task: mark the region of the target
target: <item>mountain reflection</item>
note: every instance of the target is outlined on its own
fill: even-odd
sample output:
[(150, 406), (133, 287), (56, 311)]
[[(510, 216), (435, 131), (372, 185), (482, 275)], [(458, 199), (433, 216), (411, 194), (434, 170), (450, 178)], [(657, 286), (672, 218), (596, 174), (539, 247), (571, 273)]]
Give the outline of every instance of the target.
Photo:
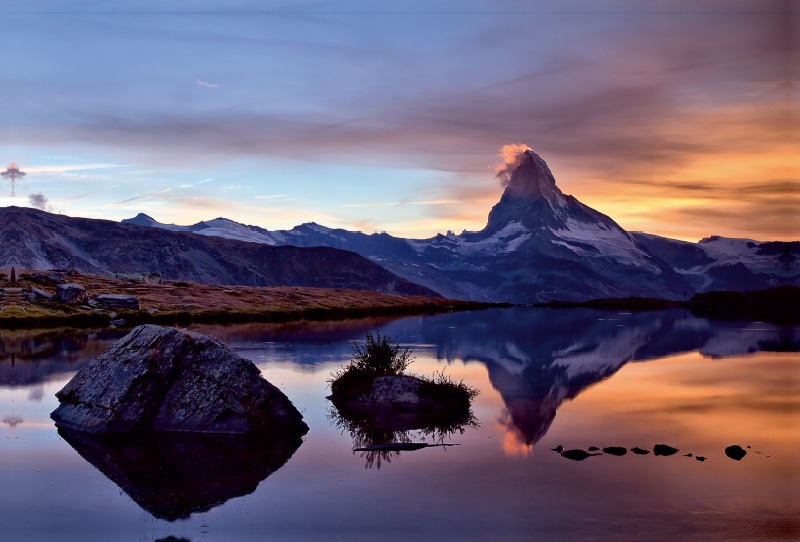
[[(753, 322), (713, 321), (695, 317), (682, 310), (632, 313), (576, 309), (519, 309), (493, 311), (492, 317), (475, 318), (471, 313), (450, 314), (440, 318), (426, 318), (416, 329), (419, 342), (431, 345), (439, 359), (477, 361), (486, 365), (491, 384), (500, 394), (509, 414), (499, 421), (516, 432), (527, 447), (544, 437), (555, 417), (558, 407), (566, 400), (575, 398), (586, 388), (611, 376), (628, 362), (645, 361), (696, 350), (709, 357), (727, 357), (761, 351), (800, 351), (800, 329)], [(396, 326), (388, 326), (386, 332), (398, 336), (415, 334), (410, 322), (398, 322)]]
[(16, 331), (0, 330), (0, 386), (21, 386), (39, 384), (48, 380), (53, 375), (77, 370), (86, 362), (99, 355), (113, 342), (123, 336), (127, 332), (119, 330), (100, 330), (56, 329), (54, 330), (20, 330)]
[(130, 435), (103, 436), (71, 431), (59, 428), (59, 433), (79, 454), (123, 490), (140, 506), (155, 517), (169, 521), (188, 518), (192, 513), (205, 512), (233, 498), (247, 495), (255, 491), (260, 482), (279, 469), (289, 460), (302, 443), (300, 437), (280, 435), (209, 435), (154, 432)]

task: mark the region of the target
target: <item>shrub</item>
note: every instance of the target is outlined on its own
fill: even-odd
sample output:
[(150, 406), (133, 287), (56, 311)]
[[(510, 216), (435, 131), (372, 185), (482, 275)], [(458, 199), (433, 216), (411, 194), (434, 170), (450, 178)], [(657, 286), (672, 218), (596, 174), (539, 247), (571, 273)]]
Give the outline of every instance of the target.
[(353, 358), (348, 365), (344, 368), (345, 372), (352, 370), (360, 372), (364, 372), (397, 375), (403, 374), (412, 362), (410, 348), (402, 349), (390, 336), (382, 336), (379, 331), (373, 336), (370, 332), (366, 332), (366, 342), (362, 345), (353, 342)]

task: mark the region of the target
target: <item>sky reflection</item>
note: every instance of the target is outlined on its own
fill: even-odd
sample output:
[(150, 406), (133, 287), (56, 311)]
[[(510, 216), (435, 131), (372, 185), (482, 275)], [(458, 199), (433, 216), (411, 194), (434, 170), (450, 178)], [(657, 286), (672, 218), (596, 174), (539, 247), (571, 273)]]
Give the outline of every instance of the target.
[[(260, 483), (252, 494), (233, 498), (204, 513), (171, 523), (155, 519), (58, 437), (47, 415), (56, 406), (53, 394), (66, 380), (60, 373), (39, 384), (0, 388), (0, 414), (15, 413), (24, 419), (12, 433), (7, 424), (0, 429), (0, 484), (17, 490), (0, 494), (5, 539), (24, 540), (31, 536), (53, 540), (155, 540), (168, 534), (193, 540), (261, 540), (266, 532), (284, 539), (418, 539), (583, 540), (612, 537), (623, 540), (789, 540), (800, 531), (800, 487), (796, 451), (800, 445), (800, 429), (797, 425), (800, 358), (796, 351), (770, 352), (797, 343), (798, 329), (739, 322), (712, 322), (673, 311), (629, 315), (594, 311), (515, 309), (348, 323), (216, 328), (217, 333), (257, 361), (267, 379), (280, 387), (302, 411), (311, 430), (286, 464)], [(414, 371), (428, 374), (445, 366), (448, 374), (482, 390), (472, 409), (480, 425), (450, 439), (461, 446), (401, 452), (378, 469), (367, 469), (350, 435), (328, 421), (325, 379), (349, 357), (349, 343), (375, 327), (416, 347)], [(661, 442), (681, 450), (673, 456), (601, 455), (577, 463), (550, 450), (560, 444), (568, 449), (613, 446), (652, 448)], [(751, 447), (740, 463), (727, 458), (722, 450), (733, 443)], [(34, 386), (44, 387), (41, 402), (27, 400)], [(705, 463), (682, 455), (687, 453), (707, 456)]]

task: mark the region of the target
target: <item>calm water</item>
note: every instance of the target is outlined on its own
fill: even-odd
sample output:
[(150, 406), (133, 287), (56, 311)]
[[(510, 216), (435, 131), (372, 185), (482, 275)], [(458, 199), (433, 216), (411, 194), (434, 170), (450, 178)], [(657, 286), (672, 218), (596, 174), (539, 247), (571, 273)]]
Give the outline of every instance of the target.
[[(753, 322), (711, 322), (677, 310), (637, 314), (576, 309), (560, 310), (523, 308), (397, 319), (274, 326), (199, 327), (195, 330), (216, 335), (259, 366), (265, 377), (284, 391), (304, 415), (311, 430), (301, 442), (265, 444), (222, 439), (174, 439), (123, 446), (59, 435), (48, 416), (57, 404), (54, 395), (86, 361), (97, 355), (125, 332), (0, 332), (0, 488), (1, 540), (97, 540), (152, 541), (169, 536), (195, 541), (232, 540), (611, 540), (800, 540), (800, 329)], [(377, 328), (415, 350), (414, 372), (429, 374), (441, 370), (482, 390), (472, 409), (480, 427), (466, 427), (443, 441), (461, 445), (376, 456), (353, 451), (353, 436), (331, 418), (325, 379), (350, 357), (350, 342)], [(579, 462), (565, 459), (550, 449), (618, 446), (650, 449), (661, 442), (681, 450), (670, 457), (649, 455), (595, 456)], [(724, 448), (735, 443), (750, 449), (739, 463), (725, 456)], [(706, 456), (704, 463), (682, 454)], [(416, 441), (432, 436), (409, 434)]]

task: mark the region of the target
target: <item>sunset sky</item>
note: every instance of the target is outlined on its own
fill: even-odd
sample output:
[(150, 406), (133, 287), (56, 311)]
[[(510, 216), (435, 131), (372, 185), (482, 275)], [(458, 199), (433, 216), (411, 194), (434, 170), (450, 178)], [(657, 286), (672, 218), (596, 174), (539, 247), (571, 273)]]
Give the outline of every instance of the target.
[(119, 220), (144, 212), (163, 222), (186, 224), (221, 216), (275, 230), (313, 221), (329, 226), (420, 238), (445, 231), (479, 230), (503, 190), (494, 174), (504, 144), (526, 144), (547, 161), (562, 190), (615, 219), (622, 227), (694, 241), (712, 234), (763, 240), (800, 239), (800, 3), (790, 0), (523, 1), (519, 0), (293, 1), (201, 0), (165, 2), (33, 1), (15, 10), (1, 6), (4, 31), (0, 36), (0, 163), (16, 162), (28, 174), (12, 199), (7, 182), (0, 188), (0, 205), (30, 205), (30, 194), (44, 194), (49, 209), (71, 215)]

